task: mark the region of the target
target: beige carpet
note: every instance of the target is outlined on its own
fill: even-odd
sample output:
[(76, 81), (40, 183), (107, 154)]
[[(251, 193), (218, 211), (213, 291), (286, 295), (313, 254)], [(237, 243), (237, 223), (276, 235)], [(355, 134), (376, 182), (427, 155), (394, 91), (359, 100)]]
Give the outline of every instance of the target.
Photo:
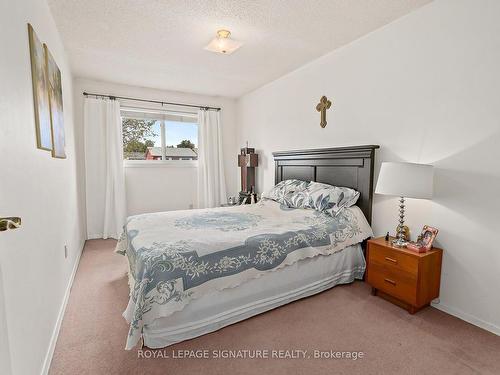
[[(165, 349), (162, 353), (171, 355), (172, 350), (235, 350), (307, 350), (314, 357), (304, 359), (152, 359), (138, 358), (138, 350), (124, 351), (128, 327), (121, 315), (127, 304), (128, 294), (125, 258), (113, 253), (115, 240), (96, 240), (87, 242), (74, 283), (52, 363), (50, 374), (288, 374), (475, 374), (500, 374), (500, 337), (432, 308), (428, 308), (412, 316), (405, 311), (377, 297), (371, 296), (369, 286), (361, 282), (337, 287), (307, 299), (301, 300), (215, 332)], [(347, 359), (315, 359), (313, 350), (364, 351), (364, 358), (355, 361)]]

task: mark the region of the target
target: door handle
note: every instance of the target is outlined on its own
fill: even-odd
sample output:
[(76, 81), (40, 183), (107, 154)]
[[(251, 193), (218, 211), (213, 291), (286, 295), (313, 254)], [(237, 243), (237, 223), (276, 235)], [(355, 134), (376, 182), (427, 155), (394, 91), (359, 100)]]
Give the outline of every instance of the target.
[(20, 227), (21, 225), (21, 218), (19, 217), (3, 217), (5, 218), (0, 218), (0, 231), (5, 231), (9, 229), (16, 229)]

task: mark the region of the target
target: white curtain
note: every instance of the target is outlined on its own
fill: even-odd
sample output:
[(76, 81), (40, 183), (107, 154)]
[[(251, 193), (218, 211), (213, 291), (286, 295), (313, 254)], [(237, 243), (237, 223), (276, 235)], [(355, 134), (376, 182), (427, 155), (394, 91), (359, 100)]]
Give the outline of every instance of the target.
[(198, 208), (207, 208), (216, 207), (226, 200), (226, 189), (223, 163), (222, 138), (222, 132), (220, 120), (220, 111), (200, 109), (198, 112)]
[(123, 162), (122, 130), (119, 101), (107, 99), (96, 99), (85, 97), (84, 102), (85, 161), (86, 182), (87, 238), (119, 238), (126, 218), (126, 204)]

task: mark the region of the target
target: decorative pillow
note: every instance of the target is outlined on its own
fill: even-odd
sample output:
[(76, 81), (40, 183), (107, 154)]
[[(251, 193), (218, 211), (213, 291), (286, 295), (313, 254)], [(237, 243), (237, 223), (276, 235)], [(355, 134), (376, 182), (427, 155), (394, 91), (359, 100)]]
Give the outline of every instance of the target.
[(305, 190), (290, 192), (286, 193), (284, 197), (283, 198), (283, 204), (291, 208), (304, 208), (304, 206), (308, 199), (307, 191), (307, 187)]
[(346, 187), (339, 187), (321, 183), (311, 182), (304, 193), (308, 196), (304, 201), (303, 208), (310, 208), (327, 213), (332, 216), (336, 216), (343, 208), (353, 206), (360, 196), (359, 192)]
[(262, 198), (270, 199), (284, 204), (284, 197), (289, 194), (297, 192), (302, 191), (308, 186), (308, 182), (300, 180), (294, 179), (290, 179), (288, 180), (284, 180), (275, 185), (271, 190), (262, 194)]

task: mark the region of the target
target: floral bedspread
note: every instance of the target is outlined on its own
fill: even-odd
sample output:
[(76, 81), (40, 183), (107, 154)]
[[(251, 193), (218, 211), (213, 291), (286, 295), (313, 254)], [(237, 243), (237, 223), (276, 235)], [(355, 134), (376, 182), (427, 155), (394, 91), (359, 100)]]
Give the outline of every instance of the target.
[(180, 310), (193, 299), (210, 292), (238, 286), (243, 282), (309, 257), (332, 254), (371, 236), (372, 231), (360, 209), (355, 206), (344, 210), (334, 218), (314, 210), (298, 209), (288, 209), (271, 200), (262, 200), (259, 204), (210, 209), (162, 212), (129, 217), (115, 251), (128, 257), (130, 271), (130, 300), (124, 315), (130, 326), (126, 349), (132, 349), (141, 337), (143, 326), (160, 317), (168, 316)]

